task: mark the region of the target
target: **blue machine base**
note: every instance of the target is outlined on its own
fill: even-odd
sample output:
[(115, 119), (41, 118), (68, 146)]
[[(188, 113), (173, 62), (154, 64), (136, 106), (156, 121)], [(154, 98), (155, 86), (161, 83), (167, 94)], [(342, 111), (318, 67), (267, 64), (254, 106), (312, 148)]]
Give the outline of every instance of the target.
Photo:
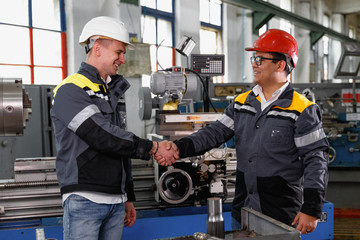
[[(164, 210), (143, 210), (137, 212), (138, 217), (136, 223), (130, 228), (124, 228), (122, 240), (147, 240), (173, 237), (191, 235), (197, 232), (206, 232), (207, 207), (190, 207), (168, 208)], [(62, 231), (62, 218), (43, 218), (40, 222), (32, 221), (27, 221), (12, 223), (0, 223), (0, 240), (35, 240), (35, 232), (37, 228), (43, 228), (47, 239), (52, 238), (52, 239), (63, 240)], [(334, 212), (334, 208), (332, 203), (326, 202), (323, 209), (324, 217), (319, 223), (315, 231), (307, 235), (302, 235), (302, 239), (309, 240), (333, 240)], [(230, 214), (231, 204), (223, 204), (223, 215), (225, 223), (225, 231), (231, 231), (231, 212)]]

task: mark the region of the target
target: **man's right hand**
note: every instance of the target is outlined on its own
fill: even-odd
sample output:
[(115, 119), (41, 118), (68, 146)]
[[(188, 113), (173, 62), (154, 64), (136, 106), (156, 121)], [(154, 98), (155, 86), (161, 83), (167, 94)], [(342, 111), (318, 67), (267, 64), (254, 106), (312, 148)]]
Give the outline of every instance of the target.
[(179, 159), (179, 151), (176, 145), (171, 141), (163, 141), (158, 143), (159, 145), (158, 150), (154, 155), (155, 160), (157, 161), (159, 165), (166, 166), (167, 166), (171, 165), (175, 163), (175, 161)]

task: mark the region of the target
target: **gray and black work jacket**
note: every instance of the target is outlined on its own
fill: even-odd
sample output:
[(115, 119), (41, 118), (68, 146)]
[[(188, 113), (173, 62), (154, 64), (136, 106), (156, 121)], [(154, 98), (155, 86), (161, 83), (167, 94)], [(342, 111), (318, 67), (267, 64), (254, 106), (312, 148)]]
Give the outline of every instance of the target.
[(320, 108), (300, 94), (294, 91), (290, 84), (277, 100), (261, 112), (261, 99), (252, 90), (237, 96), (234, 102), (227, 107), (223, 115), (215, 122), (193, 134), (176, 142), (180, 152), (180, 157), (199, 155), (211, 149), (220, 145), (233, 137), (237, 155), (236, 187), (232, 210), (232, 216), (241, 222), (241, 208), (245, 206), (261, 212), (273, 218), (290, 225), (299, 211), (318, 218), (320, 217), (324, 200), (328, 177), (327, 167), (328, 163), (328, 142), (322, 127)]
[(61, 194), (77, 191), (91, 191), (115, 194), (127, 194), (130, 201), (135, 200), (131, 170), (130, 158), (150, 159), (149, 151), (152, 147), (152, 142), (138, 137), (132, 133), (125, 130), (125, 105), (118, 102), (130, 85), (121, 75), (111, 76), (111, 82), (106, 86), (102, 80), (96, 68), (83, 62), (78, 72), (66, 78), (54, 90), (54, 99), (50, 113), (54, 128), (57, 152), (56, 161), (56, 168)]

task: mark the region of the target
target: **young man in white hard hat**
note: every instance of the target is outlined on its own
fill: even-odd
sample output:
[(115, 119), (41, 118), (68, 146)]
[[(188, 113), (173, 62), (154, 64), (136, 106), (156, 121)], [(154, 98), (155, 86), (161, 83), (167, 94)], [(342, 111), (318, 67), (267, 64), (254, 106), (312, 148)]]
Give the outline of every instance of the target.
[[(63, 220), (64, 234), (64, 239), (81, 239), (92, 240), (99, 239), (110, 240), (121, 239), (123, 225), (131, 227), (136, 219), (136, 212), (132, 203), (135, 199), (130, 158), (149, 160), (152, 155), (168, 153), (159, 151), (159, 146), (164, 144), (142, 139), (132, 133), (125, 130), (125, 103), (121, 99), (130, 85), (127, 80), (117, 73), (118, 67), (126, 62), (124, 56), (127, 49), (135, 48), (129, 41), (129, 34), (122, 22), (113, 18), (102, 16), (91, 19), (84, 27), (79, 39), (80, 44), (85, 47), (87, 58), (82, 64), (78, 72), (68, 77), (54, 89), (54, 101), (51, 109), (51, 113), (57, 145), (56, 170), (63, 200), (64, 214)], [(168, 154), (165, 159), (158, 162), (162, 165), (168, 165), (176, 161), (173, 155)]]
[(286, 224), (295, 226), (303, 235), (315, 230), (317, 222), (321, 215), (327, 184), (328, 142), (322, 126), (320, 107), (295, 91), (287, 79), (288, 74), (295, 68), (298, 57), (298, 49), (296, 41), (289, 33), (278, 29), (270, 29), (258, 38), (252, 47), (244, 50), (256, 52), (251, 60), (256, 86), (251, 90), (236, 97), (234, 103), (229, 105), (222, 116), (215, 122), (201, 129), (196, 133), (176, 141), (173, 149), (181, 158), (199, 155), (235, 137), (235, 144), (237, 156), (237, 165), (235, 194), (232, 207), (233, 229), (239, 229), (241, 225), (241, 207), (248, 207), (252, 208)]

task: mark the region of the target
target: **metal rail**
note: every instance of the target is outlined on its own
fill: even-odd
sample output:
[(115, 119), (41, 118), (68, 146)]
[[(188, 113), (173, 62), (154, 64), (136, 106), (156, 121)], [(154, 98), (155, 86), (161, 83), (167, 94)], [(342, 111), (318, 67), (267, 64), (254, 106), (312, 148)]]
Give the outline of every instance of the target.
[(58, 185), (58, 181), (56, 180), (52, 180), (48, 181), (32, 181), (16, 182), (12, 182), (1, 184), (0, 185), (0, 189), (18, 188), (30, 187), (43, 186), (47, 186)]

